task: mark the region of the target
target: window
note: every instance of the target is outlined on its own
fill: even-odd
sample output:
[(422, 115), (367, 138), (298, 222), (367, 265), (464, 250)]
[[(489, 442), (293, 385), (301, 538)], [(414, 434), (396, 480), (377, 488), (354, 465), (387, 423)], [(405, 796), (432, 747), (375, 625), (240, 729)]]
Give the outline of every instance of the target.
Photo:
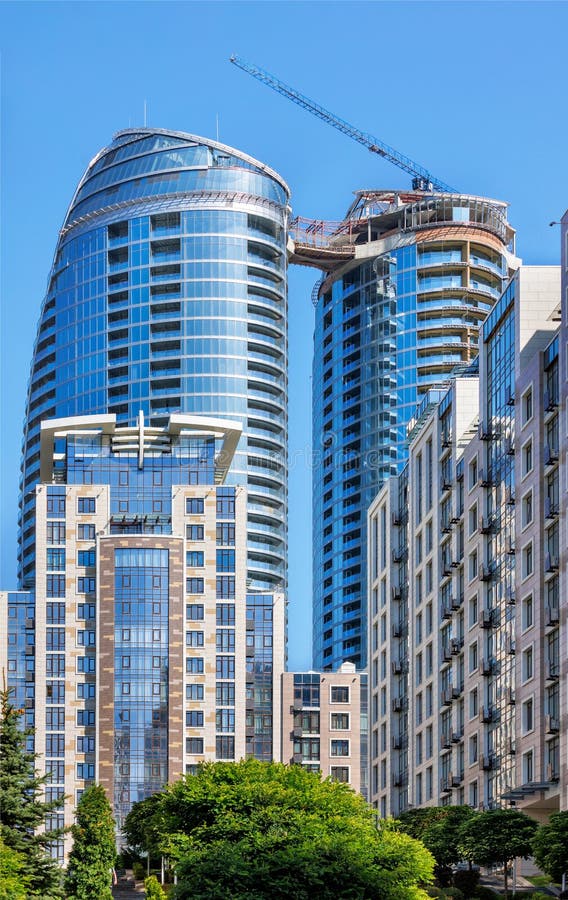
[(77, 657), (77, 672), (84, 674), (91, 674), (95, 673), (96, 669), (96, 661), (94, 657)]
[(186, 634), (186, 646), (191, 647), (204, 647), (204, 631), (188, 631)]
[(52, 495), (48, 493), (46, 504), (46, 509), (48, 516), (53, 517), (60, 515), (65, 516), (66, 507), (64, 495)]
[(342, 740), (332, 739), (330, 743), (330, 755), (333, 757), (339, 757), (337, 756), (345, 757), (349, 757), (349, 740)]
[(216, 624), (222, 626), (224, 625), (229, 626), (235, 624), (235, 604), (219, 603), (216, 607)]
[(47, 734), (45, 740), (45, 755), (49, 757), (63, 757), (65, 752), (65, 735)]
[(77, 699), (94, 699), (95, 697), (96, 685), (93, 683), (78, 682), (77, 687)]
[(235, 648), (235, 634), (234, 629), (218, 629), (216, 633), (216, 648), (217, 652), (234, 652)]
[(202, 578), (191, 577), (186, 579), (186, 589), (187, 593), (194, 594), (204, 594), (204, 579)]
[(476, 595), (469, 599), (469, 626), (470, 628), (476, 624), (478, 620), (478, 599)]
[(77, 778), (83, 780), (89, 780), (94, 779), (95, 775), (95, 765), (91, 763), (77, 763)]
[(216, 656), (216, 677), (222, 679), (234, 679), (235, 675), (235, 656)]
[(235, 576), (230, 576), (222, 575), (216, 577), (216, 594), (217, 598), (228, 599), (235, 599)]
[(350, 781), (349, 767), (343, 766), (330, 766), (330, 776), (332, 780), (337, 782), (344, 783), (349, 783)]
[(471, 736), (469, 740), (469, 764), (471, 765), (475, 764), (478, 760), (478, 735), (476, 734)]
[(470, 645), (469, 650), (469, 672), (471, 673), (475, 671), (478, 667), (478, 647), (477, 640)]
[(63, 628), (47, 628), (46, 633), (46, 651), (65, 651), (65, 632)]
[(235, 759), (235, 741), (234, 736), (228, 735), (216, 736), (216, 759)]
[(349, 703), (349, 686), (331, 686), (331, 703)]
[(231, 708), (232, 709), (218, 709), (216, 712), (216, 728), (217, 732), (225, 732), (234, 733), (235, 729), (235, 710)]
[(203, 727), (204, 723), (204, 712), (201, 710), (191, 710), (186, 712), (186, 727)]
[(523, 496), (522, 501), (521, 510), (522, 512), (522, 527), (526, 527), (533, 519), (533, 495), (532, 490)]
[(533, 545), (531, 541), (527, 546), (523, 548), (522, 555), (522, 577), (525, 578), (530, 576), (533, 572)]
[(53, 708), (46, 710), (46, 729), (64, 729), (65, 715), (64, 709)]
[(92, 514), (96, 512), (96, 498), (92, 497), (79, 497), (77, 500), (77, 510), (78, 514)]
[(534, 618), (533, 597), (530, 595), (523, 599), (522, 604), (522, 626), (523, 630), (526, 630), (533, 626)]
[(235, 488), (218, 488), (216, 506), (217, 518), (222, 519), (235, 519)]
[(79, 577), (77, 583), (77, 593), (94, 593), (96, 586), (96, 582), (94, 577)]
[(187, 540), (196, 541), (204, 541), (204, 525), (192, 525), (188, 524), (186, 527), (186, 536)]
[(470, 581), (474, 579), (477, 575), (478, 571), (478, 557), (477, 550), (475, 550), (469, 555), (468, 566), (468, 573)]
[(531, 750), (523, 754), (522, 762), (523, 772), (523, 783), (531, 783), (534, 779), (534, 765), (533, 763), (534, 759), (532, 750)]
[(186, 565), (190, 567), (204, 567), (204, 551), (187, 551), (186, 556)]
[(533, 649), (534, 648), (530, 647), (523, 651), (522, 658), (522, 678), (524, 682), (532, 679), (534, 673), (533, 668)]
[(65, 523), (56, 521), (54, 522), (47, 522), (46, 535), (47, 544), (60, 544), (65, 543)]
[(46, 575), (46, 596), (49, 598), (65, 598), (65, 575)]
[(77, 633), (77, 646), (95, 646), (96, 638), (96, 634), (94, 630), (79, 630)]
[(200, 515), (204, 513), (204, 498), (186, 498), (186, 514), (191, 515)]
[(533, 466), (533, 451), (532, 440), (529, 440), (522, 448), (522, 475), (525, 476), (532, 470)]
[(533, 412), (533, 403), (532, 388), (529, 388), (522, 396), (521, 401), (522, 423), (524, 425), (532, 418)]
[(526, 733), (532, 731), (534, 727), (534, 703), (532, 698), (528, 698), (522, 705), (522, 724), (523, 732)]
[(225, 682), (218, 682), (216, 685), (216, 700), (217, 704), (225, 706), (235, 706), (235, 686), (233, 683)]
[(477, 688), (475, 688), (469, 692), (469, 718), (471, 719), (475, 718), (478, 714), (478, 692)]
[(46, 603), (46, 618), (47, 624), (65, 624), (65, 603)]
[(219, 550), (216, 551), (216, 567), (218, 572), (235, 572), (235, 551), (230, 549), (225, 549)]
[(95, 752), (95, 740), (94, 736), (78, 736), (77, 739), (77, 752), (84, 753)]
[(478, 471), (477, 456), (469, 462), (468, 471), (468, 487), (470, 491), (477, 483), (478, 479)]
[(93, 548), (89, 550), (79, 550), (77, 554), (77, 565), (81, 566), (94, 567), (96, 562), (96, 552)]
[(190, 621), (200, 621), (204, 620), (204, 604), (186, 604), (186, 619)]
[(186, 686), (186, 700), (199, 701), (204, 700), (204, 685), (200, 684), (191, 684)]
[(216, 527), (216, 541), (217, 545), (228, 546), (235, 546), (235, 523), (218, 523)]
[(331, 713), (331, 730), (349, 730), (350, 724), (350, 718), (349, 713)]
[(478, 508), (476, 503), (471, 508), (469, 512), (468, 523), (469, 521), (469, 535), (473, 534), (477, 531), (478, 525)]
[(203, 752), (204, 741), (203, 738), (186, 738), (186, 752), (190, 754), (202, 754)]
[(197, 657), (191, 657), (186, 659), (186, 673), (191, 674), (203, 674), (204, 670), (204, 659)]
[(95, 726), (95, 710), (77, 710), (77, 726)]

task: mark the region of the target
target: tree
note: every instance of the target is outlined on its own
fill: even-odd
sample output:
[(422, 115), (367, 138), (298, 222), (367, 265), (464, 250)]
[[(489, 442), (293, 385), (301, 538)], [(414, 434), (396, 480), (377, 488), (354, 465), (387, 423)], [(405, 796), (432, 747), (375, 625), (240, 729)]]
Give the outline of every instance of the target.
[(432, 807), (413, 809), (399, 815), (399, 825), (403, 831), (416, 839), (421, 840), (433, 856), (436, 862), (435, 874), (439, 883), (449, 884), (452, 874), (452, 869), (463, 857), (458, 841), (459, 828), (475, 814), (470, 806), (461, 805), (441, 807)]
[(532, 846), (536, 864), (556, 882), (561, 882), (563, 874), (568, 873), (568, 811), (562, 811), (551, 814), (549, 823), (539, 827), (534, 836)]
[(26, 900), (29, 881), (28, 877), (24, 874), (25, 864), (24, 858), (19, 854), (6, 846), (0, 838), (0, 900)]
[(76, 823), (72, 828), (74, 841), (68, 864), (65, 880), (65, 887), (68, 900), (112, 900), (111, 884), (112, 880), (112, 870), (116, 859), (115, 828), (110, 805), (102, 786), (95, 784), (88, 788), (81, 797), (76, 810)]
[(508, 896), (508, 864), (518, 857), (526, 858), (531, 854), (533, 837), (538, 826), (536, 822), (522, 812), (512, 809), (496, 809), (475, 814), (461, 826), (458, 841), (463, 857), (483, 866), (501, 863), (504, 869), (505, 889), (505, 896)]
[(397, 831), (391, 822), (378, 823), (371, 808), (347, 786), (325, 780), (301, 767), (249, 760), (237, 763), (202, 764), (195, 776), (186, 776), (163, 792), (151, 817), (150, 834), (160, 822), (162, 851), (175, 860), (178, 883), (173, 896), (178, 900), (286, 900), (292, 896), (297, 900), (316, 897), (320, 900), (372, 900), (417, 900), (425, 896), (419, 886), (432, 880), (433, 858), (417, 841)]
[(25, 858), (25, 871), (29, 880), (28, 897), (44, 900), (61, 897), (61, 874), (59, 868), (47, 853), (50, 843), (61, 836), (62, 830), (42, 831), (46, 818), (63, 805), (63, 798), (50, 802), (44, 802), (43, 797), (46, 778), (39, 776), (35, 769), (36, 755), (26, 749), (27, 738), (33, 735), (33, 730), (21, 730), (20, 725), (22, 712), (14, 707), (10, 700), (10, 691), (4, 688), (0, 693), (0, 807), (1, 813), (0, 836), (6, 846)]
[(145, 894), (146, 900), (166, 900), (166, 894), (155, 876), (152, 875), (147, 878), (144, 881)]

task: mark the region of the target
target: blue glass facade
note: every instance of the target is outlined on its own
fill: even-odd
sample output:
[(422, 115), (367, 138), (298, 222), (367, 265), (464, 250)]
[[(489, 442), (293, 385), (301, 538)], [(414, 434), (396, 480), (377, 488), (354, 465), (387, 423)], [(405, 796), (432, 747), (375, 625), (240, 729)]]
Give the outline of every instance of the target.
[(407, 456), (406, 428), (425, 392), (446, 382), (454, 368), (468, 363), (477, 355), (479, 326), (499, 296), (508, 267), (507, 242), (511, 236), (503, 210), (480, 198), (416, 196), (403, 206), (381, 196), (381, 205), (352, 210), (351, 236), (358, 258), (340, 265), (327, 263), (328, 272), (317, 292), (313, 373), (313, 445), (317, 450), (314, 474), (313, 519), (314, 584), (313, 604), (313, 663), (316, 668), (336, 669), (344, 660), (365, 667), (367, 650), (366, 591), (366, 513), (382, 482), (401, 471)]
[(249, 502), (249, 578), (258, 590), (286, 584), (287, 323), (286, 246), (288, 189), (278, 175), (249, 157), (222, 145), (181, 133), (142, 129), (122, 132), (91, 162), (74, 196), (61, 231), (40, 320), (31, 369), (24, 435), (20, 533), (20, 582), (31, 586), (35, 569), (32, 489), (39, 479), (39, 436), (41, 419), (114, 412), (120, 424), (134, 424), (141, 409), (150, 425), (164, 425), (172, 412), (226, 417), (242, 422), (243, 434), (229, 479), (232, 483), (247, 483)]

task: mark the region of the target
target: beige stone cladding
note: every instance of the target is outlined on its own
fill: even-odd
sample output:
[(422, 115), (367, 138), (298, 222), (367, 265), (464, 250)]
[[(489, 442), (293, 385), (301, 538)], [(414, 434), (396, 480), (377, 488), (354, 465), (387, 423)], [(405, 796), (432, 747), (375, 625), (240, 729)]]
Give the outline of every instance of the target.
[[(89, 485), (66, 486), (64, 508), (59, 513), (47, 512), (47, 485), (38, 485), (36, 489), (36, 530), (35, 707), (35, 734), (40, 770), (54, 769), (47, 785), (61, 784), (65, 798), (63, 813), (65, 826), (73, 825), (76, 802), (89, 781), (85, 777), (91, 765), (93, 779), (95, 764), (95, 698), (87, 693), (80, 697), (79, 685), (95, 684), (95, 617), (79, 617), (79, 604), (95, 605), (95, 567), (80, 565), (79, 551), (96, 550), (96, 535), (106, 531), (109, 515), (109, 495), (107, 486)], [(48, 590), (47, 548), (63, 541), (65, 545), (65, 592)], [(61, 766), (56, 759), (50, 762), (47, 741), (51, 734), (64, 734), (64, 771), (64, 780), (54, 773)], [(55, 647), (65, 651), (65, 676), (59, 677), (53, 668), (49, 671), (61, 654), (52, 651)], [(54, 540), (52, 527), (57, 521), (64, 528)], [(91, 660), (85, 671), (79, 671), (80, 660)], [(56, 718), (60, 711), (64, 718), (64, 731)], [(64, 607), (64, 616), (52, 614), (59, 606)], [(69, 850), (71, 838), (68, 834), (65, 839), (65, 853)], [(81, 505), (82, 498), (89, 499), (92, 503)], [(93, 509), (89, 512), (82, 512), (89, 507)]]
[[(218, 759), (216, 743), (217, 736), (216, 717), (217, 709), (224, 701), (217, 702), (217, 656), (234, 657), (234, 674), (230, 682), (234, 684), (235, 742), (235, 759), (245, 757), (245, 665), (246, 623), (246, 491), (242, 486), (235, 489), (234, 547), (235, 551), (235, 597), (230, 600), (217, 600), (217, 489), (215, 485), (177, 486), (173, 492), (172, 515), (173, 531), (184, 536), (186, 554), (185, 629), (185, 661), (183, 718), (186, 722), (188, 712), (203, 710), (203, 727), (185, 726), (184, 771), (189, 771), (200, 761)], [(217, 608), (234, 604), (234, 648), (228, 653), (228, 645), (220, 644), (217, 652)], [(204, 594), (191, 593), (193, 580), (204, 579)], [(191, 685), (203, 685), (203, 699), (194, 699)], [(203, 566), (196, 567), (188, 564), (194, 559), (194, 553), (203, 553)], [(193, 635), (203, 630), (203, 643), (192, 647)], [(194, 739), (203, 740), (203, 752), (192, 752), (196, 745)], [(197, 512), (202, 506), (189, 501), (203, 501), (203, 512)], [(203, 618), (189, 618), (200, 614), (199, 607), (203, 607)], [(219, 619), (227, 625), (229, 620)]]
[(344, 663), (337, 672), (313, 672), (299, 673), (287, 672), (282, 674), (282, 704), (281, 709), (282, 731), (282, 762), (304, 765), (315, 771), (320, 770), (323, 776), (349, 784), (356, 791), (361, 791), (361, 701), (362, 679), (353, 664)]

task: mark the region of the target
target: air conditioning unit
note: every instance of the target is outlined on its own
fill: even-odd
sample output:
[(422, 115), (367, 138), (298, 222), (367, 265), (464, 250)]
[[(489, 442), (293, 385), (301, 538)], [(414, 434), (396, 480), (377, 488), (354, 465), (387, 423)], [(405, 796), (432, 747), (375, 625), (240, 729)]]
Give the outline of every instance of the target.
[(451, 745), (451, 736), (442, 732), (440, 740), (441, 750), (450, 749)]
[(443, 662), (450, 662), (452, 659), (452, 652), (450, 647), (445, 645), (442, 649), (442, 658)]
[(516, 701), (516, 696), (515, 689), (509, 686), (508, 691), (508, 696), (507, 694), (509, 706), (510, 705), (515, 705)]
[(441, 695), (442, 705), (451, 705), (453, 698), (453, 693), (451, 688), (447, 688), (441, 691)]
[(548, 466), (552, 465), (558, 461), (558, 450), (550, 446), (547, 442), (544, 446), (543, 453), (544, 465)]
[(492, 771), (495, 767), (495, 757), (491, 754), (485, 754), (480, 757), (480, 767), (485, 771)]
[(493, 627), (493, 614), (492, 610), (486, 610), (488, 609), (482, 611), (481, 619), (480, 623), (482, 628), (488, 629)]
[(546, 626), (551, 627), (559, 624), (559, 608), (556, 606), (548, 606), (546, 609), (545, 622)]
[(301, 764), (303, 760), (303, 755), (300, 753), (294, 753), (292, 758), (291, 761), (292, 764)]
[(548, 764), (546, 770), (546, 780), (549, 782), (559, 782), (559, 775), (552, 764)]
[(457, 638), (453, 638), (450, 643), (451, 649), (451, 653), (454, 655), (458, 655), (461, 650), (463, 645), (461, 640)]
[(545, 560), (545, 568), (546, 572), (553, 572), (558, 570), (559, 566), (559, 558), (549, 553), (546, 553)]
[(461, 785), (463, 778), (460, 774), (456, 774), (450, 773), (450, 783), (453, 788), (457, 788)]
[(399, 697), (392, 699), (392, 710), (395, 712), (401, 712), (403, 709), (403, 699)]
[(558, 406), (558, 402), (554, 394), (550, 390), (545, 390), (543, 394), (543, 402), (544, 408), (546, 412), (552, 411)]
[(296, 738), (301, 738), (303, 735), (303, 731), (302, 727), (294, 727), (293, 732), (293, 737)]
[(489, 676), (495, 674), (497, 669), (497, 661), (492, 657), (482, 659), (482, 674), (485, 676)]
[(558, 719), (548, 714), (545, 718), (545, 732), (548, 734), (556, 734), (560, 731), (560, 727)]
[(454, 743), (458, 743), (461, 741), (462, 737), (459, 732), (453, 732), (451, 736), (451, 742)]
[(403, 673), (403, 663), (399, 660), (393, 660), (391, 663), (392, 674), (399, 675)]
[(549, 519), (555, 518), (558, 514), (558, 509), (550, 497), (546, 497), (544, 503), (544, 509), (545, 517)]

